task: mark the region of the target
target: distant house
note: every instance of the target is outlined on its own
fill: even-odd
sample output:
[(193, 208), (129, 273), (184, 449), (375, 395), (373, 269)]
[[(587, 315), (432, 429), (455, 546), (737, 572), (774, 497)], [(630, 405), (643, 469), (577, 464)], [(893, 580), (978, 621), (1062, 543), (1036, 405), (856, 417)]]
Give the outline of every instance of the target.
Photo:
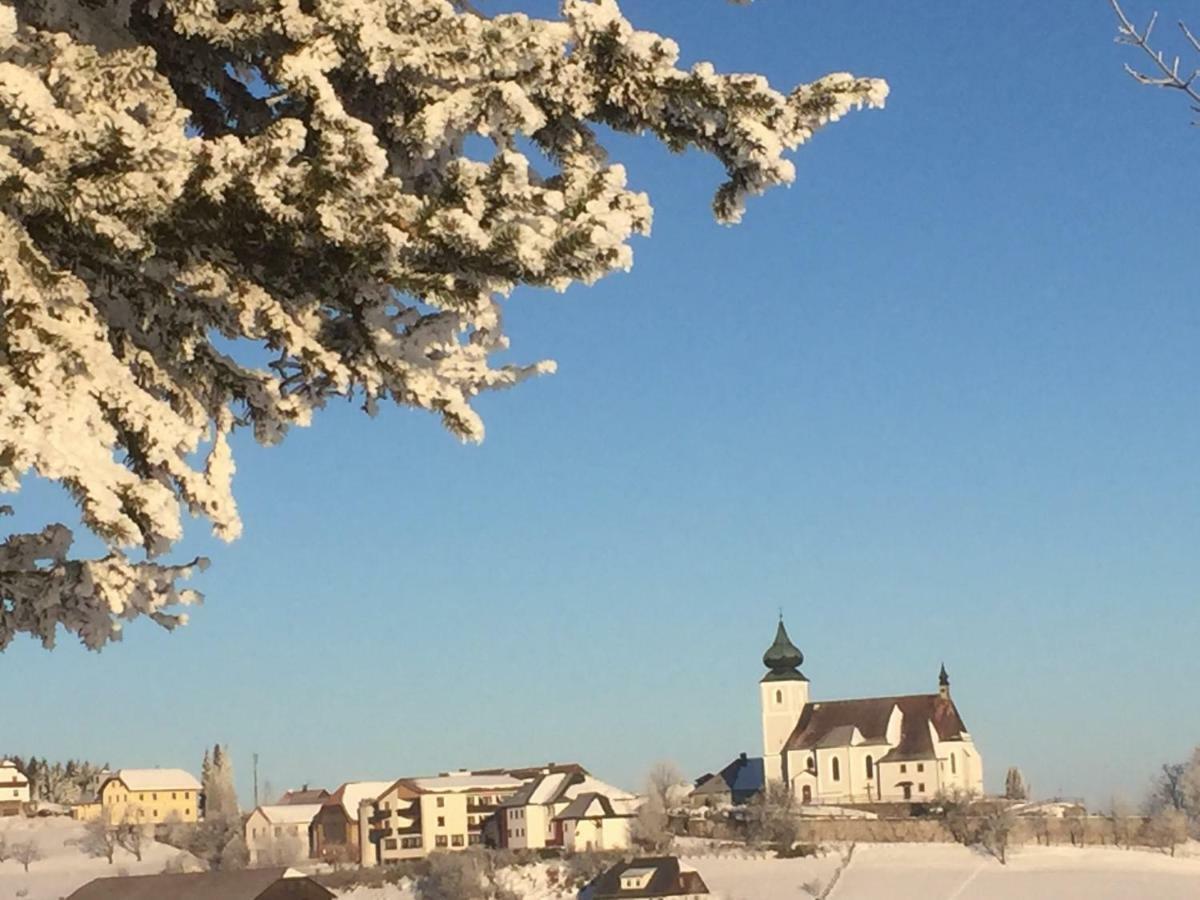
[(707, 774), (696, 781), (696, 785), (688, 797), (692, 807), (716, 807), (745, 804), (765, 790), (765, 772), (762, 758), (748, 758), (747, 753), (743, 753), (716, 774)]
[(592, 884), (591, 900), (623, 900), (631, 898), (697, 898), (709, 895), (709, 890), (698, 872), (682, 869), (678, 859), (674, 857), (637, 858), (631, 862), (619, 863), (605, 872)]
[(0, 816), (10, 816), (21, 815), (24, 810), (24, 806), (30, 802), (30, 787), (28, 778), (11, 760), (2, 760), (0, 764)]
[(244, 826), (244, 837), (251, 865), (287, 865), (305, 860), (310, 857), (310, 826), (322, 806), (318, 804), (273, 805), (256, 807), (248, 817)]
[(282, 868), (182, 874), (168, 874), (127, 877), (110, 877), (95, 879), (68, 896), (67, 900), (332, 900), (336, 895), (302, 873)]
[(501, 845), (513, 849), (535, 849), (547, 847), (562, 847), (570, 849), (626, 849), (630, 844), (630, 823), (635, 815), (638, 800), (634, 795), (599, 781), (581, 768), (563, 771), (543, 770), (503, 803), (501, 830)]
[(358, 862), (360, 858), (359, 807), (363, 801), (373, 799), (390, 786), (393, 782), (362, 781), (344, 783), (325, 799), (310, 826), (311, 855), (315, 858), (324, 860), (339, 859)]
[(199, 818), (201, 785), (193, 775), (181, 769), (121, 769), (108, 775), (99, 787), (100, 816), (111, 822), (133, 821), (144, 824), (156, 824), (172, 822), (195, 823)]
[(362, 807), (362, 865), (372, 865), (422, 857), (433, 851), (455, 851), (485, 845), (485, 831), (506, 799), (521, 789), (524, 781), (502, 770), (460, 770), (429, 777), (400, 778)]
[(312, 789), (305, 785), (300, 790), (287, 790), (273, 805), (299, 805), (322, 804), (331, 796), (328, 791), (320, 788)]

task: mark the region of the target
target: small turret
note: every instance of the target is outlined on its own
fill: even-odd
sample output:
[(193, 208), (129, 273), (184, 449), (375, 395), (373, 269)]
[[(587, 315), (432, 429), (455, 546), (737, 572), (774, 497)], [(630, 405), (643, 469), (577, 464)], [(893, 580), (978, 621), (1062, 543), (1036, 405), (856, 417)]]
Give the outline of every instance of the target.
[(939, 696), (943, 699), (949, 699), (950, 689), (950, 680), (943, 661), (940, 669), (938, 681), (939, 685)]

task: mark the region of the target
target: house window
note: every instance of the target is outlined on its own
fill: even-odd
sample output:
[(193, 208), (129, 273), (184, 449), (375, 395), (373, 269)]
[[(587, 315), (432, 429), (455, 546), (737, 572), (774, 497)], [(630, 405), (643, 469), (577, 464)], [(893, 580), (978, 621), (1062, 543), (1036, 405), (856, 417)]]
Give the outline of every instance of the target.
[(951, 768), (952, 774), (956, 774), (956, 755), (952, 752), (950, 756)]
[(282, 828), (277, 825), (274, 829), (274, 837), (278, 837), (282, 836)]
[(407, 837), (401, 839), (400, 845), (402, 849), (416, 849), (421, 847), (421, 838), (417, 837)]
[(920, 793), (924, 793), (925, 791), (925, 784), (923, 783), (919, 783), (918, 786), (918, 792)]
[(448, 840), (446, 835), (437, 835), (435, 838), (435, 843), (436, 847), (441, 848), (445, 848), (448, 844)]
[(171, 799), (175, 800), (176, 798), (177, 800), (177, 792), (172, 792)]
[(436, 806), (440, 808), (444, 806), (444, 797), (436, 797)]
[(873, 778), (874, 774), (874, 762), (872, 756), (868, 755), (865, 762), (866, 772), (866, 778), (869, 779)]
[(832, 761), (832, 777), (833, 781), (840, 781), (840, 764), (838, 758), (834, 757)]
[(152, 793), (152, 800), (157, 800), (157, 793)]
[(437, 827), (445, 827), (445, 822), (444, 817), (439, 816), (436, 821), (437, 823)]
[(918, 763), (917, 766), (917, 771), (920, 772), (924, 772), (924, 764), (922, 763)]
[(478, 834), (470, 834), (468, 837), (468, 843), (471, 845), (478, 845), (482, 843), (482, 836)]
[(464, 836), (456, 834), (452, 836), (451, 841), (451, 846), (456, 847), (463, 847), (465, 843)]
[(802, 788), (802, 803), (811, 803), (812, 799), (812, 793), (811, 786), (805, 784)]
[(782, 704), (782, 691), (777, 689), (776, 694), (776, 704)]
[(385, 840), (384, 845), (386, 850), (393, 850), (397, 849), (397, 842), (395, 838), (390, 838)]
[(902, 773), (906, 773), (907, 769), (907, 765), (902, 763), (900, 766), (900, 772)]

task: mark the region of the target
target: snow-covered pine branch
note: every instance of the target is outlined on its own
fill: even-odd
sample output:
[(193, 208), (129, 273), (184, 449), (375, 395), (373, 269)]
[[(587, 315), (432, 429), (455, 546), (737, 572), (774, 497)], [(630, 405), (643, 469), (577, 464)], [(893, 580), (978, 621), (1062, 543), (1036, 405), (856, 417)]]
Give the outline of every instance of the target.
[[(84, 524), (111, 548), (102, 560), (73, 560), (66, 526), (12, 536), (0, 549), (0, 647), (24, 631), (51, 645), (60, 626), (94, 649), (119, 636), (121, 622), (146, 614), (168, 628), (183, 620), (172, 610), (199, 597), (175, 585), (193, 569), (155, 563), (181, 536), (181, 503), (230, 541), (242, 528), (232, 493), (231, 432), (249, 426), (260, 443), (275, 443), (332, 397), (353, 395), (372, 413), (383, 400), (430, 410), (464, 441), (484, 436), (472, 397), (554, 369), (553, 362), (492, 366), (491, 354), (507, 346), (499, 301), (520, 284), (562, 289), (631, 266), (630, 237), (649, 233), (652, 212), (646, 195), (628, 188), (624, 167), (609, 162), (592, 126), (655, 135), (675, 149), (697, 146), (718, 158), (728, 174), (713, 203), (718, 220), (737, 222), (748, 196), (794, 179), (786, 153), (853, 108), (883, 105), (888, 86), (881, 80), (835, 73), (784, 95), (756, 75), (719, 75), (707, 63), (681, 70), (674, 41), (632, 28), (613, 0), (563, 0), (560, 20), (481, 14), (445, 0), (0, 0), (0, 491), (14, 492), (29, 472), (60, 483), (77, 499)], [(267, 349), (271, 364), (253, 367), (229, 354), (230, 341)], [(464, 140), (473, 134), (492, 140), (495, 156), (484, 162), (463, 155)], [(554, 175), (538, 175), (526, 154), (548, 159)]]

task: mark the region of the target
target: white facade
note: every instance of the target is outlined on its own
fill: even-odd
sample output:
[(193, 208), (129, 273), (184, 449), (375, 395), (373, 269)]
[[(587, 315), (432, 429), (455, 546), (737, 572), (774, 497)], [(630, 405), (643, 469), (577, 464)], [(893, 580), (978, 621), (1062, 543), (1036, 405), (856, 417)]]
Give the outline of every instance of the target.
[(931, 800), (941, 794), (958, 792), (983, 795), (982, 759), (951, 698), (945, 668), (940, 672), (938, 693), (837, 701), (812, 701), (809, 697), (809, 683), (797, 669), (804, 656), (791, 644), (781, 620), (775, 641), (762, 660), (770, 670), (760, 683), (764, 773), (768, 782), (785, 783), (800, 802), (825, 804)]
[(0, 812), (15, 814), (20, 811), (21, 805), (30, 802), (30, 786), (27, 778), (11, 760), (3, 760), (0, 764)]
[[(501, 823), (503, 845), (511, 849), (537, 849), (556, 846), (601, 849), (624, 849), (630, 846), (629, 821), (635, 815), (639, 797), (579, 772), (544, 772), (506, 802)], [(583, 820), (589, 817), (603, 822), (584, 824)], [(584, 801), (596, 798), (594, 803)]]
[(309, 826), (321, 807), (320, 803), (298, 805), (258, 806), (246, 820), (244, 837), (251, 865), (290, 865), (308, 859), (310, 855)]
[(764, 680), (760, 685), (760, 699), (762, 712), (763, 754), (765, 774), (768, 783), (778, 783), (783, 781), (782, 756), (784, 745), (792, 733), (808, 701), (809, 685), (807, 680), (782, 680), (778, 681)]

